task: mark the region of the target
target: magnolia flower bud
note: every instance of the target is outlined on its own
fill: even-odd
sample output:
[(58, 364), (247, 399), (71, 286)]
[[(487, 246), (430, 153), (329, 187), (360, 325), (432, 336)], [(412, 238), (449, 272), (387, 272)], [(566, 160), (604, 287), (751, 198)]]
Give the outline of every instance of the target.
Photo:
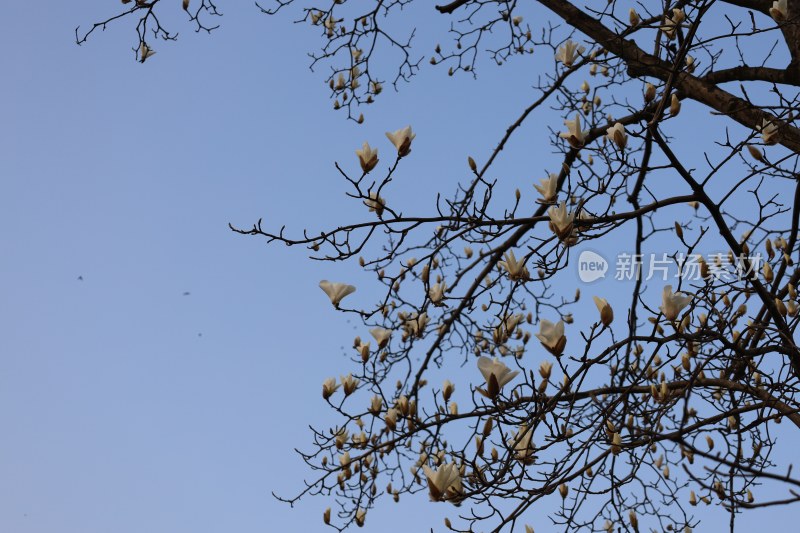
[(656, 95), (656, 88), (652, 83), (647, 83), (646, 86), (644, 96), (645, 102), (649, 103), (655, 99)]
[(759, 148), (752, 145), (747, 145), (747, 148), (751, 156), (756, 160), (763, 163), (764, 161), (764, 157), (763, 152)]
[(767, 283), (771, 283), (773, 281), (774, 277), (773, 271), (770, 264), (769, 263), (765, 263), (763, 267), (763, 273), (764, 279)]
[(633, 27), (638, 26), (641, 22), (640, 16), (638, 14), (634, 8), (630, 8), (629, 11), (629, 21), (631, 26)]
[(446, 403), (450, 398), (454, 391), (455, 385), (448, 380), (445, 380), (442, 391), (443, 397)]
[(595, 296), (593, 296), (594, 302), (600, 313), (601, 322), (604, 326), (608, 327), (613, 321), (614, 317), (613, 310), (608, 303), (606, 299)]
[(671, 97), (670, 110), (670, 114), (673, 118), (678, 115), (681, 109), (681, 102), (677, 95), (678, 94), (673, 93)]
[(541, 376), (544, 380), (548, 380), (551, 375), (553, 364), (546, 361), (541, 363), (539, 368), (539, 372)]
[(561, 483), (559, 487), (559, 494), (561, 495), (562, 499), (566, 499), (566, 498), (568, 494), (569, 490), (568, 486), (564, 483)]

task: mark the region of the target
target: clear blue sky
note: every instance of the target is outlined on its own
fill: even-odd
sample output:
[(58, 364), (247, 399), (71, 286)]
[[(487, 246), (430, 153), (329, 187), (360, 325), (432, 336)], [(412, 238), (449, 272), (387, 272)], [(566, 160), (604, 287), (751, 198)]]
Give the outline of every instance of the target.
[[(443, 70), (428, 70), (397, 94), (388, 90), (359, 127), (331, 110), (322, 76), (306, 69), (314, 35), (282, 18), (261, 17), (250, 3), (224, 2), (222, 26), (212, 37), (194, 33), (186, 25), (177, 44), (154, 44), (158, 54), (142, 66), (133, 60), (134, 33), (128, 24), (111, 29), (77, 48), (73, 31), (118, 8), (95, 0), (83, 2), (12, 2), (2, 8), (0, 112), (0, 531), (11, 533), (176, 533), (322, 531), (321, 513), (332, 501), (308, 498), (294, 509), (271, 498), (271, 490), (290, 496), (309, 472), (291, 450), (309, 443), (308, 423), (335, 423), (319, 397), (322, 379), (347, 371), (342, 351), (361, 330), (331, 309), (317, 285), (319, 278), (359, 280), (354, 268), (309, 262), (302, 252), (231, 234), (227, 222), (246, 227), (263, 216), (267, 225), (320, 229), (329, 221), (355, 221), (366, 214), (343, 195), (332, 161), (356, 168), (354, 150), (366, 139), (390, 154), (383, 132), (412, 124), (419, 137), (402, 175), (386, 194), (409, 213), (430, 211), (437, 190), (448, 193), (465, 174), (467, 153), (481, 161), (531, 96), (530, 66), (520, 62), (502, 70), (487, 65), (477, 82), (449, 79)], [(531, 126), (508, 146), (515, 158), (497, 162), (496, 175), (506, 177), (509, 192), (557, 167), (541, 130)], [(439, 526), (450, 507), (430, 504), (422, 494), (396, 506), (387, 501), (368, 516), (366, 531), (421, 531), (427, 525)], [(430, 51), (436, 42), (427, 38), (421, 31), (419, 52)], [(764, 527), (781, 511), (754, 515)], [(373, 299), (366, 287), (352, 298)]]

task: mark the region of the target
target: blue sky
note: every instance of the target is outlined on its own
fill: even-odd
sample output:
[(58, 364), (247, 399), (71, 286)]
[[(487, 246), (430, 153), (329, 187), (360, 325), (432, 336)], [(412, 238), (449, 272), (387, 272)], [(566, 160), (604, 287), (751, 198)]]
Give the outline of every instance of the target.
[[(154, 45), (158, 53), (143, 66), (133, 60), (131, 28), (125, 24), (97, 35), (81, 48), (74, 44), (74, 29), (111, 12), (106, 2), (15, 2), (3, 7), (7, 28), (1, 33), (0, 136), (0, 421), (0, 530), (15, 533), (114, 533), (322, 531), (321, 514), (330, 501), (307, 498), (293, 509), (272, 499), (272, 490), (290, 496), (308, 472), (291, 450), (309, 443), (308, 424), (336, 422), (324, 408), (319, 391), (323, 378), (344, 373), (348, 364), (341, 351), (360, 330), (332, 310), (317, 285), (320, 278), (360, 280), (354, 266), (311, 263), (303, 252), (232, 234), (227, 222), (245, 227), (262, 217), (268, 227), (314, 228), (363, 218), (364, 210), (345, 197), (332, 161), (356, 168), (354, 150), (366, 139), (390, 154), (383, 132), (411, 123), (418, 134), (414, 150), (388, 195), (408, 213), (430, 211), (437, 191), (448, 193), (466, 174), (466, 154), (482, 160), (530, 98), (530, 65), (518, 61), (500, 70), (487, 65), (478, 81), (450, 79), (443, 70), (428, 69), (398, 93), (386, 91), (360, 127), (332, 111), (322, 74), (309, 72), (306, 53), (314, 46), (313, 34), (289, 21), (260, 17), (252, 5), (223, 5), (222, 27), (211, 36), (193, 33), (187, 25), (178, 43)], [(508, 192), (557, 165), (545, 141), (546, 133), (529, 126), (508, 145), (515, 158), (500, 160), (494, 170)], [(427, 503), (422, 494), (396, 506), (387, 501), (367, 518), (368, 531), (421, 531), (452, 509)], [(421, 29), (418, 53), (434, 48), (425, 33), (447, 25), (445, 20)], [(351, 298), (369, 303), (373, 297), (366, 287)], [(762, 526), (781, 512), (760, 513)]]

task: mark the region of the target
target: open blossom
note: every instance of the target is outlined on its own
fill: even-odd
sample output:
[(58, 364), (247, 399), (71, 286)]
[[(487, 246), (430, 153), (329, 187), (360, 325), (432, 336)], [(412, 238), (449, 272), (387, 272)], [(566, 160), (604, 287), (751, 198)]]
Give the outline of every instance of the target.
[(674, 40), (677, 34), (677, 31), (681, 24), (685, 19), (685, 14), (682, 9), (674, 8), (672, 16), (665, 18), (664, 23), (661, 28), (662, 32), (666, 35), (669, 40)]
[(392, 331), (384, 328), (378, 327), (370, 329), (370, 333), (373, 337), (377, 341), (379, 349), (386, 346), (392, 334)]
[(346, 428), (340, 428), (335, 434), (335, 438), (334, 442), (337, 449), (342, 449), (347, 442), (349, 437), (349, 433)]
[(360, 383), (359, 380), (353, 377), (351, 373), (346, 376), (340, 376), (341, 382), (345, 396), (348, 396), (354, 392), (357, 388)]
[(362, 149), (356, 151), (362, 170), (366, 173), (370, 172), (378, 164), (378, 150), (371, 148), (368, 142), (364, 142)]
[(776, 144), (778, 140), (777, 138), (778, 128), (776, 124), (769, 120), (763, 119), (759, 130), (761, 134), (763, 142), (768, 145), (772, 145)]
[(571, 40), (567, 40), (556, 52), (555, 59), (561, 62), (568, 67), (572, 66), (576, 57), (576, 54), (579, 55), (583, 53), (585, 49), (583, 46), (576, 43)]
[(505, 261), (499, 261), (498, 265), (507, 271), (509, 278), (513, 281), (529, 280), (529, 273), (525, 265), (525, 260), (518, 262), (514, 254), (513, 250), (509, 250), (504, 257)]
[(380, 396), (374, 395), (371, 399), (369, 410), (372, 414), (377, 414), (381, 411), (382, 405), (382, 399)]
[(510, 443), (514, 445), (515, 458), (527, 464), (533, 461), (533, 452), (531, 443), (533, 432), (526, 424), (522, 424)]
[(327, 400), (339, 387), (341, 385), (338, 385), (335, 378), (331, 377), (326, 379), (323, 383), (322, 394), (323, 398)]
[(139, 54), (140, 62), (143, 63), (150, 57), (157, 53), (151, 48), (143, 41), (142, 41), (140, 45)]
[(320, 288), (327, 294), (334, 306), (338, 308), (342, 299), (348, 295), (356, 291), (356, 287), (344, 283), (330, 282), (326, 280), (322, 280), (319, 284)]
[(607, 129), (607, 135), (608, 139), (615, 143), (620, 150), (624, 150), (627, 146), (628, 136), (626, 132), (623, 124), (617, 122), (611, 127)]
[(770, 16), (777, 22), (781, 23), (786, 21), (788, 17), (788, 0), (774, 0), (769, 11)]
[(554, 323), (543, 318), (540, 323), (540, 331), (535, 335), (547, 350), (554, 355), (558, 356), (562, 354), (566, 344), (566, 338), (564, 334), (565, 326), (563, 320)]
[(613, 310), (605, 298), (594, 296), (593, 298), (594, 302), (600, 313), (601, 323), (605, 326), (609, 326), (613, 321), (614, 316), (613, 314)]
[(560, 137), (567, 140), (573, 148), (579, 148), (583, 147), (588, 131), (581, 130), (581, 123), (580, 114), (576, 112), (575, 120), (565, 120), (564, 123), (569, 131), (560, 133)]
[(400, 157), (404, 157), (410, 153), (411, 142), (412, 142), (416, 135), (412, 131), (411, 126), (405, 126), (407, 127), (394, 131), (396, 132), (386, 132), (386, 136), (390, 140), (397, 150)]
[(540, 180), (540, 184), (534, 184), (534, 188), (541, 194), (543, 203), (551, 203), (556, 200), (558, 193), (558, 174), (554, 173), (550, 173), (548, 177)]
[(666, 285), (663, 290), (662, 297), (662, 305), (660, 308), (667, 320), (672, 321), (676, 320), (680, 312), (689, 304), (693, 297), (682, 293), (673, 293), (671, 285)]
[(438, 469), (435, 470), (423, 464), (423, 471), (427, 479), (431, 501), (440, 501), (452, 498), (456, 498), (463, 492), (460, 469), (455, 463), (442, 464)]
[(405, 321), (404, 325), (407, 334), (421, 338), (423, 336), (425, 328), (429, 322), (429, 318), (426, 312), (424, 312), (418, 315), (414, 313)]
[(436, 306), (440, 306), (444, 305), (442, 302), (446, 288), (446, 285), (443, 281), (442, 283), (438, 283), (430, 287), (428, 294), (432, 303)]
[(358, 508), (355, 515), (354, 519), (358, 527), (363, 527), (365, 520), (366, 514), (366, 510), (362, 508)]
[(519, 372), (510, 370), (507, 366), (496, 358), (492, 359), (482, 356), (477, 360), (477, 365), (487, 384), (487, 391), (477, 390), (490, 398), (496, 397), (502, 388), (516, 376)]
[(384, 417), (385, 423), (388, 428), (393, 431), (396, 429), (399, 412), (396, 408), (389, 408), (386, 413)]
[(566, 204), (563, 200), (558, 206), (550, 207), (547, 212), (550, 219), (551, 228), (559, 237), (563, 239), (570, 236), (574, 218), (574, 213), (567, 211)]
[(364, 204), (368, 207), (370, 212), (376, 212), (378, 216), (382, 215), (385, 208), (386, 203), (384, 198), (380, 197), (377, 192), (373, 191), (369, 193), (368, 198), (364, 200)]

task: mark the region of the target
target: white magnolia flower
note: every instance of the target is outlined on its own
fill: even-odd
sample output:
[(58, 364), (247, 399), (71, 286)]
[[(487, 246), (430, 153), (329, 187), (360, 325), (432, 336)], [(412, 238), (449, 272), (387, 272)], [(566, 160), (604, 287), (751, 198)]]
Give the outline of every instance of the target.
[(319, 284), (320, 288), (327, 294), (334, 306), (338, 308), (342, 299), (348, 295), (356, 291), (356, 287), (344, 283), (330, 282), (326, 280), (322, 280)]
[(426, 312), (424, 312), (418, 315), (414, 313), (406, 320), (404, 324), (407, 334), (421, 338), (423, 336), (425, 328), (429, 322), (429, 318)]
[(778, 139), (777, 140), (778, 127), (775, 123), (767, 119), (762, 119), (762, 123), (759, 129), (761, 134), (763, 142), (768, 145), (773, 145), (777, 143)]
[(557, 356), (562, 354), (567, 340), (564, 334), (565, 326), (563, 320), (559, 320), (556, 324), (546, 319), (542, 319), (540, 323), (540, 331), (536, 335), (537, 338), (548, 351)]
[(553, 364), (549, 361), (545, 361), (540, 364), (539, 371), (541, 377), (545, 380), (549, 380), (552, 373)]
[(389, 408), (386, 413), (384, 418), (386, 425), (390, 430), (394, 431), (396, 429), (398, 414), (399, 416), (399, 411), (395, 408)]
[(335, 87), (338, 90), (344, 89), (344, 88), (346, 84), (346, 80), (344, 75), (341, 71), (338, 75), (337, 81)]
[(362, 361), (366, 363), (369, 358), (370, 352), (370, 342), (365, 343), (360, 343), (354, 347), (359, 353), (361, 355)]
[(613, 126), (607, 129), (607, 136), (609, 140), (615, 143), (620, 150), (624, 150), (627, 146), (628, 136), (625, 130), (624, 125), (617, 121)]
[(781, 23), (786, 21), (788, 17), (788, 0), (777, 0), (772, 2), (772, 6), (769, 10), (769, 14), (776, 22)]
[(366, 510), (362, 508), (358, 508), (355, 515), (354, 519), (358, 527), (363, 527), (365, 520), (366, 514)]
[(366, 173), (370, 172), (378, 164), (378, 150), (371, 148), (368, 142), (364, 142), (362, 148), (362, 149), (355, 151), (359, 159), (362, 170)]
[(428, 482), (431, 501), (440, 501), (459, 496), (463, 491), (460, 470), (455, 463), (442, 464), (438, 469), (435, 470), (423, 464), (423, 470)]
[(605, 298), (594, 296), (593, 298), (594, 302), (600, 313), (601, 323), (605, 326), (609, 326), (613, 321), (614, 316), (613, 314), (613, 310)]
[(550, 207), (547, 212), (550, 219), (551, 226), (553, 230), (559, 237), (563, 239), (570, 236), (574, 219), (574, 212), (567, 212), (566, 204), (563, 200), (559, 205)]
[(660, 309), (664, 314), (668, 321), (672, 321), (676, 320), (680, 312), (689, 304), (693, 297), (682, 293), (672, 293), (672, 285), (666, 285), (663, 290), (662, 297), (662, 305)]
[(533, 452), (531, 443), (533, 432), (526, 424), (522, 424), (519, 428), (515, 436), (510, 444), (514, 444), (515, 458), (525, 463), (533, 462)]
[(558, 174), (554, 173), (550, 173), (548, 177), (540, 180), (540, 184), (534, 184), (534, 188), (541, 194), (543, 203), (551, 203), (555, 201), (558, 195)]
[(373, 337), (377, 341), (379, 349), (386, 346), (393, 332), (390, 330), (379, 327), (374, 328), (370, 329), (370, 333)]
[(382, 399), (380, 396), (374, 395), (371, 399), (369, 410), (372, 414), (377, 414), (381, 411), (382, 405)]
[(445, 380), (443, 385), (442, 392), (444, 400), (448, 401), (455, 389), (455, 385), (449, 380)]
[(680, 113), (681, 107), (681, 102), (677, 94), (673, 93), (671, 96), (670, 109), (670, 115), (674, 117)]
[(512, 371), (503, 363), (496, 358), (492, 359), (482, 356), (477, 360), (477, 365), (487, 384), (487, 391), (478, 390), (488, 397), (492, 398), (498, 395), (501, 389), (519, 373), (518, 371)]
[(567, 40), (557, 51), (555, 58), (556, 60), (561, 62), (568, 67), (572, 66), (577, 55), (581, 54), (586, 50), (583, 46), (576, 43), (571, 40)]
[(349, 437), (349, 433), (346, 428), (341, 428), (336, 432), (335, 437), (335, 444), (337, 449), (342, 449), (347, 442)]
[(416, 135), (412, 131), (411, 126), (407, 126), (394, 132), (386, 132), (386, 136), (390, 140), (397, 150), (400, 157), (406, 156), (411, 151), (410, 147), (412, 142)]
[(641, 22), (640, 16), (638, 14), (634, 8), (630, 8), (629, 11), (629, 22), (631, 26), (638, 26)]
[(649, 103), (650, 102), (655, 99), (656, 93), (656, 88), (653, 84), (649, 83), (646, 84), (646, 85), (644, 97), (645, 97), (645, 101)]
[(322, 394), (323, 398), (327, 400), (339, 387), (341, 385), (337, 384), (337, 383), (335, 378), (332, 377), (327, 379), (323, 382)]
[(360, 383), (359, 380), (353, 377), (351, 373), (346, 376), (340, 376), (341, 382), (345, 396), (348, 396), (354, 392), (357, 388)]
[(664, 24), (661, 28), (662, 32), (666, 35), (669, 40), (674, 40), (677, 34), (677, 31), (681, 24), (685, 19), (685, 14), (682, 9), (674, 8), (672, 16), (664, 18)]
[(442, 282), (443, 283), (438, 283), (430, 287), (428, 294), (432, 303), (436, 306), (440, 306), (444, 305), (442, 302), (446, 288), (446, 283)]
[(341, 456), (340, 454), (339, 461), (340, 465), (345, 468), (349, 466), (351, 462), (351, 457), (349, 451), (344, 452)]
[(368, 207), (370, 212), (375, 212), (378, 216), (382, 215), (386, 205), (385, 199), (379, 196), (377, 192), (373, 191), (369, 193), (368, 198), (364, 200), (364, 204)]
[(140, 45), (139, 54), (140, 62), (143, 63), (150, 57), (157, 53), (152, 49), (143, 41), (142, 41)]
[(509, 278), (513, 281), (522, 280), (520, 281), (529, 280), (529, 273), (525, 265), (525, 260), (518, 262), (512, 249), (506, 252), (504, 257), (505, 261), (499, 261), (498, 265), (507, 271)]
[(560, 137), (567, 140), (573, 148), (579, 148), (583, 147), (588, 130), (586, 131), (581, 130), (580, 114), (576, 112), (575, 120), (565, 120), (564, 123), (569, 131), (560, 133)]
[(581, 90), (585, 93), (589, 93), (591, 89), (590, 85), (589, 84), (586, 80), (584, 80), (581, 85)]

